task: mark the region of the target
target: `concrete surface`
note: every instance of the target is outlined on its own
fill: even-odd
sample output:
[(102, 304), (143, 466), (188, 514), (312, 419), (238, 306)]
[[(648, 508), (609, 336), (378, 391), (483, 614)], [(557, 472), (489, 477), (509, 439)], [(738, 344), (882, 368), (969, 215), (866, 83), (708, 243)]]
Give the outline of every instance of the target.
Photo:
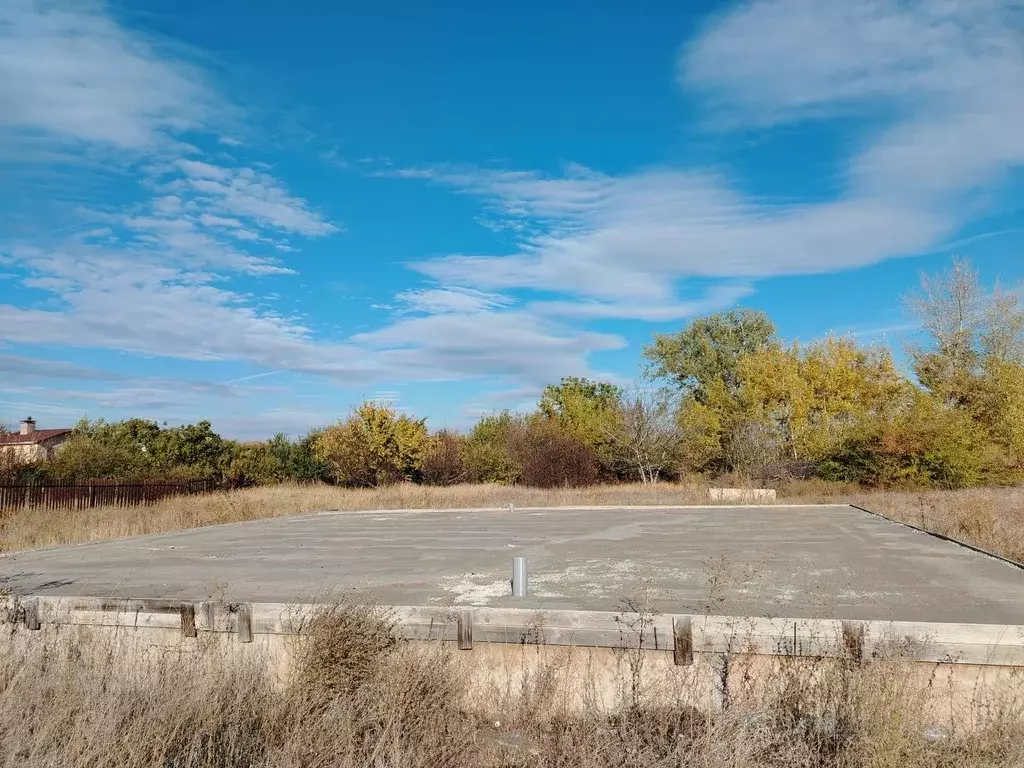
[[(848, 506), (748, 508), (564, 509), (501, 511), (429, 511), (330, 513), (203, 528), (190, 531), (0, 556), (0, 586), (19, 594), (113, 596), (279, 601), (313, 600), (329, 592), (396, 605), (459, 605), (608, 611), (617, 609), (624, 599), (646, 599), (661, 612), (790, 617), (1024, 625), (1024, 570)], [(513, 555), (528, 557), (531, 595), (523, 601), (511, 597), (509, 583)]]

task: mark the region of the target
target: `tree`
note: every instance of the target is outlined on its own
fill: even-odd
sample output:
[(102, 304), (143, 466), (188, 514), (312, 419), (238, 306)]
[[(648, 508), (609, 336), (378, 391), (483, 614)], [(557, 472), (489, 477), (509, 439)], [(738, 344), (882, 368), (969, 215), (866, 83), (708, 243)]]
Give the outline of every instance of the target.
[(742, 358), (739, 367), (740, 388), (738, 401), (746, 420), (764, 424), (785, 458), (792, 462), (816, 463), (842, 443), (850, 431), (866, 420), (884, 415), (899, 407), (906, 393), (906, 383), (897, 371), (888, 351), (881, 348), (863, 348), (851, 339), (830, 337), (803, 347), (795, 343), (788, 349), (771, 347)]
[(135, 418), (117, 422), (107, 422), (102, 419), (93, 421), (83, 418), (75, 426), (70, 436), (50, 464), (50, 471), (53, 475), (67, 479), (104, 478), (130, 480), (147, 478), (157, 471), (155, 449), (160, 433), (160, 428), (156, 422)]
[(608, 433), (614, 429), (614, 422), (619, 416), (619, 407), (623, 389), (610, 383), (575, 377), (566, 377), (557, 385), (550, 385), (545, 388), (538, 406), (539, 412), (547, 419), (556, 421), (564, 432), (585, 445), (596, 455), (606, 470), (610, 473), (614, 460), (614, 453), (608, 440)]
[(703, 402), (691, 396), (684, 397), (676, 416), (676, 424), (679, 431), (680, 446), (679, 457), (682, 469), (700, 473), (708, 472), (715, 473), (727, 470), (729, 466), (727, 459), (727, 438), (733, 431), (739, 408), (734, 399), (729, 397), (723, 382), (719, 378), (708, 388)]
[(995, 481), (1017, 485), (1024, 477), (1024, 364), (989, 358), (985, 363), (984, 374), (979, 378), (976, 391), (969, 406), (970, 415), (987, 430), (991, 439), (999, 448), (1002, 461), (1002, 477), (991, 478)]
[(535, 415), (522, 421), (512, 433), (512, 455), (522, 468), (521, 481), (528, 486), (545, 488), (566, 487), (581, 487), (596, 483), (600, 476), (599, 461), (592, 449), (576, 436), (564, 430), (558, 421)]
[(162, 429), (156, 437), (151, 450), (157, 465), (166, 471), (193, 477), (221, 477), (227, 470), (232, 454), (232, 445), (212, 429), (211, 423), (206, 419), (197, 423)]
[(684, 394), (691, 395), (699, 402), (705, 402), (712, 383), (721, 380), (730, 396), (739, 389), (739, 362), (745, 356), (759, 352), (777, 343), (775, 326), (764, 312), (747, 309), (737, 309), (697, 319), (682, 331), (674, 334), (655, 334), (654, 343), (643, 348), (643, 356), (647, 362), (650, 377), (670, 380)]
[(644, 484), (656, 483), (663, 474), (676, 469), (679, 456), (680, 436), (672, 406), (664, 394), (641, 390), (637, 390), (622, 399), (619, 408), (619, 417), (608, 432), (608, 439), (618, 450), (622, 460)]
[(969, 260), (955, 257), (951, 268), (937, 275), (921, 274), (919, 290), (904, 297), (907, 308), (929, 337), (928, 344), (910, 347), (915, 373), (923, 386), (952, 405), (966, 405), (971, 399), (987, 360), (1018, 363), (1024, 362), (1024, 311), (1016, 294), (1005, 291), (997, 284), (990, 293), (985, 290)]
[(232, 487), (243, 487), (259, 485), (274, 485), (280, 483), (287, 477), (286, 464), (282, 461), (280, 435), (271, 441), (236, 444), (232, 442), (230, 450), (231, 454), (225, 473), (226, 478)]
[(890, 418), (863, 423), (821, 466), (821, 475), (827, 479), (854, 482), (869, 486), (902, 488), (931, 487), (951, 489), (975, 486), (986, 482), (988, 469), (992, 467), (997, 450), (981, 426), (962, 409), (952, 407), (927, 393), (917, 391), (912, 393), (910, 405)]
[(474, 426), (465, 441), (463, 459), (467, 479), (472, 482), (495, 483), (506, 485), (514, 484), (522, 479), (523, 467), (520, 458), (514, 450), (515, 438), (523, 428), (523, 419), (505, 410), (500, 413), (483, 416)]
[(289, 478), (300, 483), (328, 482), (331, 477), (330, 466), (317, 454), (317, 444), (323, 431), (319, 429), (313, 429), (295, 443), (291, 443), (286, 467)]
[(341, 484), (356, 486), (372, 487), (419, 479), (427, 440), (427, 429), (424, 420), (415, 419), (384, 406), (366, 402), (354, 410), (351, 416), (345, 421), (323, 430), (316, 442), (317, 456), (329, 466), (332, 477)]

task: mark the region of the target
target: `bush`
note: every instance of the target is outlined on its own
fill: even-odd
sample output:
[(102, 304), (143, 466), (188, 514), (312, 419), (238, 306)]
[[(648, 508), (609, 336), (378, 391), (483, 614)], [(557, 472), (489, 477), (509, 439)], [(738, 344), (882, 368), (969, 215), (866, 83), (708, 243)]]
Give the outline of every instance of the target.
[(425, 421), (413, 419), (392, 409), (371, 403), (364, 403), (352, 413), (348, 420), (326, 429), (320, 434), (315, 443), (317, 456), (328, 465), (332, 478), (337, 482), (348, 486), (373, 487), (404, 481), (419, 481), (428, 437)]
[(947, 489), (967, 488), (982, 484), (986, 478), (986, 468), (993, 465), (995, 450), (981, 426), (962, 410), (941, 404), (934, 398), (924, 394), (918, 394), (909, 410), (889, 421), (865, 425), (840, 448), (820, 465), (819, 472), (824, 479), (857, 483), (871, 487), (904, 488), (932, 487)]
[(600, 477), (600, 464), (594, 452), (580, 440), (562, 431), (557, 423), (541, 419), (532, 419), (519, 431), (513, 452), (518, 453), (523, 470), (522, 481), (525, 485), (542, 488), (569, 487), (581, 487), (597, 483)]
[(466, 479), (470, 482), (512, 485), (522, 480), (523, 466), (514, 449), (516, 435), (523, 429), (523, 419), (512, 415), (507, 410), (499, 414), (484, 416), (474, 426), (464, 444), (463, 462), (466, 474)]
[(422, 480), (425, 484), (441, 486), (453, 485), (463, 481), (466, 476), (466, 471), (463, 461), (463, 439), (456, 433), (449, 430), (442, 430), (429, 439), (423, 462)]

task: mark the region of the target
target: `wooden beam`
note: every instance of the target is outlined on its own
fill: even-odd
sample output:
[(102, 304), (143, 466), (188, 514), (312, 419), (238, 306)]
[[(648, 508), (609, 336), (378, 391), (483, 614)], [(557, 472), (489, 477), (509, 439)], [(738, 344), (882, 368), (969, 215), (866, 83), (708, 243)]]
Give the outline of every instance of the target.
[(862, 622), (842, 621), (841, 625), (842, 639), (844, 648), (850, 660), (857, 664), (862, 663), (864, 656), (865, 634), (865, 626)]
[(692, 620), (689, 616), (672, 618), (673, 632), (673, 658), (676, 666), (689, 666), (693, 664), (693, 653)]
[(460, 611), (458, 618), (457, 635), (458, 646), (459, 650), (472, 650), (473, 646), (473, 611), (469, 609)]
[(24, 623), (27, 630), (37, 631), (41, 629), (41, 624), (39, 612), (39, 605), (37, 600), (29, 600), (24, 605)]
[(196, 617), (195, 608), (194, 604), (183, 604), (179, 609), (180, 614), (182, 635), (186, 638), (197, 638)]
[(252, 624), (252, 609), (250, 604), (246, 603), (236, 605), (236, 611), (237, 633), (239, 642), (246, 643), (251, 643), (253, 639)]

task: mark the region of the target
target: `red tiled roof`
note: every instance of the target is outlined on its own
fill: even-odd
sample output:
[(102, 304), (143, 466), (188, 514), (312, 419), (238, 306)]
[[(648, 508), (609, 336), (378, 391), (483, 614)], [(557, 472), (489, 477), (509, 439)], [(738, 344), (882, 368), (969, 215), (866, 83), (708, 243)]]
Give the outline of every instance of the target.
[(22, 435), (18, 432), (4, 434), (0, 434), (0, 445), (35, 444), (42, 442), (52, 438), (64, 435), (73, 431), (69, 428), (63, 428), (59, 429), (38, 429), (28, 435)]

